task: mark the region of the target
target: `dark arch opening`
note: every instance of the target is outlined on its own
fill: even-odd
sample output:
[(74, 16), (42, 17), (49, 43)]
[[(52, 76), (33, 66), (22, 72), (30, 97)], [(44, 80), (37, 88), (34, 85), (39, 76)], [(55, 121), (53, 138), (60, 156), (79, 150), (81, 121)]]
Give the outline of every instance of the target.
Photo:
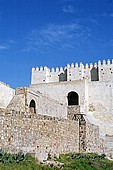
[(73, 105), (79, 105), (79, 97), (77, 93), (75, 92), (69, 92), (68, 95), (68, 106)]
[(30, 102), (29, 109), (30, 113), (36, 113), (36, 105), (34, 100), (31, 100)]
[(91, 71), (91, 81), (99, 81), (98, 68), (99, 67), (95, 68), (92, 68)]

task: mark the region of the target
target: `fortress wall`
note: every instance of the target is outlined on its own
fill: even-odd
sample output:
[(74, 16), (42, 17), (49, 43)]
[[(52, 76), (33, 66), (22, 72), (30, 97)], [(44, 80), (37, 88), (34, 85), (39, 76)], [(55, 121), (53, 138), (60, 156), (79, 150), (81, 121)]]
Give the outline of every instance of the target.
[(89, 104), (89, 112), (101, 112), (101, 115), (103, 111), (104, 112), (111, 113), (113, 109), (113, 97), (112, 90), (113, 86), (112, 88), (112, 83), (106, 82), (90, 82), (88, 86), (88, 90), (89, 100), (88, 98)]
[(15, 95), (12, 99), (7, 107), (7, 109), (14, 110), (18, 111), (25, 112), (25, 95), (23, 94), (18, 94), (20, 95)]
[(69, 92), (74, 91), (77, 93), (78, 93), (79, 97), (79, 105), (84, 106), (85, 101), (86, 103), (85, 96), (85, 85), (86, 87), (85, 81), (78, 80), (80, 81), (71, 81), (67, 82), (53, 83), (39, 84), (35, 85), (31, 85), (30, 88), (32, 90), (37, 91), (37, 90), (46, 96), (47, 96), (56, 100), (60, 102), (61, 103), (66, 103), (67, 105), (68, 101), (67, 97)]
[(103, 151), (100, 146), (99, 133), (99, 127), (88, 122), (86, 124), (86, 152), (91, 152), (98, 153), (102, 152), (103, 154)]
[(42, 65), (39, 70), (38, 66), (37, 68), (32, 68), (32, 72), (31, 83), (32, 84), (44, 83), (49, 82), (49, 72), (50, 72), (49, 68), (45, 67), (43, 69)]
[(52, 71), (50, 74), (49, 78), (49, 82), (59, 82), (59, 75), (58, 77), (59, 71), (54, 72), (56, 71)]
[(24, 112), (29, 112), (30, 110), (29, 108), (31, 100), (34, 100), (35, 102), (36, 108), (35, 108), (36, 110), (36, 114), (47, 115), (47, 116), (63, 118), (67, 119), (67, 108), (66, 104), (63, 104), (55, 100), (41, 94), (42, 93), (37, 92), (37, 93), (30, 90), (27, 88), (23, 87), (21, 88), (17, 88), (16, 90), (16, 94), (11, 101), (8, 106), (7, 109), (19, 111)]
[(15, 94), (15, 90), (11, 88), (7, 85), (1, 82), (0, 83), (0, 107), (2, 108), (6, 108), (11, 100)]
[[(59, 81), (63, 81), (64, 79), (63, 77), (65, 77), (65, 80), (67, 80), (67, 74), (66, 74), (66, 69), (61, 67), (61, 68), (59, 68), (57, 67), (56, 69), (52, 68), (50, 72), (50, 76), (49, 76), (49, 82), (59, 82)], [(62, 78), (63, 78), (63, 79)]]
[(105, 152), (108, 157), (112, 159), (113, 159), (113, 135), (106, 135), (105, 138), (105, 148), (106, 148)]
[(113, 61), (112, 59), (112, 64), (108, 58), (107, 63), (104, 59), (102, 63), (101, 62), (98, 64), (99, 70), (99, 81), (113, 81)]
[(42, 65), (40, 68), (36, 67), (37, 68), (32, 68), (32, 77), (31, 84), (47, 83), (52, 82), (59, 82), (62, 75), (60, 74), (63, 74), (66, 78), (64, 79), (67, 79), (66, 68), (63, 69), (62, 67), (60, 68), (57, 67), (56, 69), (52, 68), (51, 71), (49, 68), (45, 67), (43, 69)]
[[(63, 67), (58, 68), (58, 66), (56, 69), (52, 68), (51, 71), (49, 68), (45, 67), (43, 69), (42, 65), (39, 69), (37, 66), (36, 68), (32, 68), (32, 79), (31, 84), (47, 83), (52, 82), (68, 81), (79, 80), (87, 79), (89, 81), (96, 79), (96, 77), (98, 77), (99, 81), (113, 81), (113, 59), (112, 62), (108, 59), (107, 61), (103, 60), (102, 63), (99, 59), (98, 63), (93, 63), (95, 64), (90, 63), (88, 66), (87, 62), (84, 66), (82, 63), (78, 64), (79, 63), (74, 64), (72, 63), (71, 65), (69, 64), (63, 68)], [(93, 69), (92, 76), (91, 74), (92, 68)], [(96, 71), (97, 68), (97, 72)], [(97, 76), (96, 75), (97, 73)]]
[(89, 79), (90, 77), (90, 66), (89, 68), (87, 64), (85, 69), (84, 65), (81, 63), (80, 62), (80, 67), (77, 62), (74, 66), (73, 62), (70, 67), (69, 63), (67, 66), (67, 81), (68, 81), (72, 80), (70, 81), (76, 80), (83, 80), (85, 78)]
[(67, 119), (67, 108), (65, 104), (59, 103), (59, 102), (54, 100), (47, 97), (46, 98), (42, 97), (39, 98), (38, 108), (37, 111), (38, 109), (38, 114), (47, 115), (53, 117), (53, 116), (56, 117), (63, 118)]
[(38, 114), (45, 115), (49, 116), (54, 117), (64, 118), (67, 119), (67, 108), (66, 104), (61, 103), (58, 101), (47, 96), (41, 95), (43, 94), (33, 92), (29, 90), (27, 96), (27, 102), (29, 107), (29, 105), (31, 100), (33, 99), (36, 103), (36, 113)]
[(21, 151), (25, 153), (34, 153), (40, 160), (47, 159), (47, 158), (49, 151), (51, 155), (56, 155), (59, 153), (74, 152), (78, 152), (79, 144), (79, 133), (78, 135), (79, 129), (78, 122), (73, 121), (69, 121), (49, 120), (41, 120), (33, 118), (29, 118), (21, 117), (16, 114), (16, 116), (11, 115), (1, 116), (0, 117), (0, 148), (4, 149), (5, 151), (12, 152), (17, 152)]
[(88, 108), (87, 117), (88, 119), (91, 123), (96, 125), (99, 126), (100, 130), (100, 133), (103, 137), (106, 134), (113, 135), (113, 102), (113, 90), (112, 83), (108, 82), (90, 82), (88, 88), (89, 95), (88, 96), (88, 103), (89, 101)]
[(53, 67), (50, 71), (50, 69), (46, 67), (42, 68), (44, 67), (37, 68), (39, 67), (33, 68), (32, 69), (32, 77), (31, 84), (35, 84), (46, 83), (54, 82), (69, 81), (77, 80), (90, 79), (90, 70), (91, 70), (93, 66), (91, 63), (89, 67), (87, 63), (85, 66), (81, 63), (80, 62), (79, 66), (77, 62), (74, 66), (73, 62), (71, 65), (69, 64), (63, 68), (63, 67), (58, 68), (58, 67), (54, 69)]

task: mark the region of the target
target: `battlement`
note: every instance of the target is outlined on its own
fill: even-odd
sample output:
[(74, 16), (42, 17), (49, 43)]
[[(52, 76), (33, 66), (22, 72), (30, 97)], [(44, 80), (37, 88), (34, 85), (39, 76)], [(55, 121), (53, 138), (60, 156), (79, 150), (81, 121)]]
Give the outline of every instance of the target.
[(32, 80), (31, 84), (47, 83), (52, 82), (70, 81), (77, 80), (81, 80), (86, 79), (90, 81), (111, 81), (113, 80), (113, 76), (111, 75), (113, 71), (113, 58), (112, 60), (108, 59), (107, 61), (105, 60), (104, 59), (101, 63), (100, 59), (97, 63), (89, 63), (91, 64), (86, 63), (85, 66), (82, 62), (78, 63), (67, 64), (67, 66), (58, 68), (59, 67), (53, 68), (43, 67), (41, 66), (40, 68), (36, 67), (37, 68), (32, 68)]
[(89, 64), (87, 63), (84, 65), (82, 62), (78, 63), (73, 64), (75, 63), (67, 64), (68, 65), (63, 68), (63, 67), (58, 68), (60, 67), (52, 68), (51, 69), (46, 66), (43, 67), (43, 66), (38, 67), (34, 68), (33, 66), (32, 71), (32, 72), (36, 71), (40, 71), (38, 72), (48, 70), (51, 72), (58, 72), (66, 70), (68, 68), (79, 68), (77, 67), (91, 68), (92, 70), (92, 67), (96, 67), (102, 65), (100, 66), (104, 66), (107, 65), (105, 66), (112, 65), (113, 63), (113, 58), (112, 60), (108, 59), (107, 61), (105, 60), (100, 61), (102, 60), (98, 60), (97, 64), (96, 61), (94, 64), (92, 63)]

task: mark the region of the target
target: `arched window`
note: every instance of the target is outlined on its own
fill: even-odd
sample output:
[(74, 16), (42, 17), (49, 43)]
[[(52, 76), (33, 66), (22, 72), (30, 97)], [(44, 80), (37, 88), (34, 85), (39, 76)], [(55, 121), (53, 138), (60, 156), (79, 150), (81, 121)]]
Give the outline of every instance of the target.
[(59, 82), (66, 81), (67, 81), (67, 69), (63, 72), (65, 73), (61, 73), (59, 76)]
[(91, 81), (99, 81), (98, 68), (99, 67), (95, 68), (92, 68), (91, 71)]
[(73, 105), (79, 105), (79, 97), (77, 93), (72, 91), (73, 92), (69, 92), (68, 95), (68, 106)]
[(29, 112), (32, 113), (36, 113), (36, 105), (34, 100), (31, 100), (30, 103), (29, 108)]

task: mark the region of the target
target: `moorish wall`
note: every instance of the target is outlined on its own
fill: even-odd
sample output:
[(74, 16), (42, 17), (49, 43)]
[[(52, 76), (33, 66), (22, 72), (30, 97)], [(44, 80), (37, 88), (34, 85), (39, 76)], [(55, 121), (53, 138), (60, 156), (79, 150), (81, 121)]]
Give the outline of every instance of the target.
[(0, 82), (0, 108), (6, 108), (11, 100), (15, 94), (15, 90), (10, 87), (11, 86), (4, 84), (6, 83)]
[(113, 130), (112, 132), (113, 126), (113, 87), (111, 82), (90, 82), (88, 85), (88, 109), (87, 116), (90, 122), (99, 126), (101, 134), (104, 135), (106, 134), (113, 135)]
[(11, 110), (19, 111), (24, 112), (30, 112), (29, 107), (32, 100), (35, 102), (35, 106), (36, 114), (39, 115), (37, 114), (45, 115), (53, 117), (57, 117), (67, 119), (67, 108), (66, 104), (62, 103), (61, 103), (58, 101), (49, 97), (48, 95), (44, 95), (41, 93), (37, 91), (33, 91), (28, 88), (24, 87), (21, 87), (16, 89), (16, 94), (10, 102), (7, 108)]
[(52, 83), (38, 84), (34, 85), (36, 84), (31, 84), (30, 86), (30, 90), (35, 91), (35, 92), (38, 91), (46, 96), (50, 97), (51, 98), (60, 102), (61, 103), (66, 103), (64, 104), (68, 105), (68, 93), (72, 91), (74, 91), (78, 94), (79, 98), (80, 112), (86, 112), (87, 108), (86, 109), (87, 105), (87, 94), (86, 96), (87, 90), (85, 92), (85, 89), (87, 89), (87, 85), (85, 81), (86, 80), (80, 80), (78, 81), (73, 81), (56, 83)]
[(32, 68), (32, 73), (31, 84), (40, 84), (54, 82), (70, 81), (77, 80), (82, 80), (86, 79), (89, 81), (113, 81), (113, 59), (112, 62), (108, 59), (107, 61), (103, 60), (102, 63), (99, 59), (98, 63), (93, 63), (95, 64), (90, 63), (89, 65), (87, 64), (85, 64), (85, 65), (81, 63), (79, 65), (78, 63), (74, 64), (72, 63), (71, 65), (69, 64), (63, 68), (63, 67), (58, 68), (58, 66), (55, 70), (54, 68), (50, 69), (47, 67), (46, 66), (44, 67), (41, 66), (40, 68), (36, 67), (37, 68)]
[(79, 128), (78, 122), (67, 120), (59, 120), (55, 118), (53, 118), (53, 119), (49, 117), (44, 120), (44, 116), (41, 120), (39, 117), (32, 116), (30, 117), (24, 113), (18, 112), (13, 111), (13, 113), (7, 112), (4, 117), (3, 112), (0, 118), (0, 148), (1, 148), (8, 152), (12, 152), (16, 153), (21, 151), (25, 153), (31, 153), (35, 155), (39, 160), (46, 160), (48, 156), (48, 152), (49, 153), (53, 156), (54, 156), (60, 153), (73, 152), (78, 152), (79, 148), (79, 136), (78, 132), (79, 132), (78, 128)]

